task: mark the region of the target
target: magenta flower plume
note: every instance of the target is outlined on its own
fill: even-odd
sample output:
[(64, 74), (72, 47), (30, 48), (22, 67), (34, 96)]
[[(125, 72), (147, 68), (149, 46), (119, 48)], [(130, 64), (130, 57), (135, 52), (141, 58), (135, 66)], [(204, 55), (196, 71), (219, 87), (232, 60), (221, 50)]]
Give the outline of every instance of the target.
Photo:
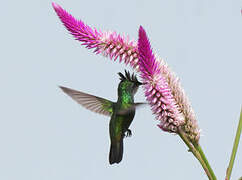
[(100, 39), (101, 33), (99, 32), (95, 29), (94, 30), (88, 26), (86, 25), (81, 21), (76, 20), (73, 16), (69, 14), (57, 4), (56, 3), (52, 3), (52, 5), (57, 14), (67, 29), (76, 39), (84, 43), (81, 44), (87, 46), (87, 48), (98, 48), (98, 45), (101, 43), (99, 39)]
[(87, 25), (83, 21), (75, 19), (75, 18), (56, 3), (52, 3), (53, 8), (68, 31), (79, 41), (89, 49), (94, 49), (94, 53), (104, 55), (115, 61), (119, 58), (119, 61), (130, 65), (137, 71), (141, 71), (141, 76), (146, 83), (145, 87), (146, 91), (145, 94), (152, 107), (153, 112), (157, 115), (157, 119), (160, 120), (159, 127), (165, 131), (172, 132), (176, 132), (181, 125), (185, 132), (189, 135), (189, 139), (197, 141), (199, 140), (200, 134), (194, 112), (186, 95), (180, 84), (179, 80), (164, 61), (153, 54), (149, 41), (143, 28), (141, 27), (139, 31), (139, 40), (138, 44), (127, 37), (122, 36), (114, 32), (103, 32)]
[(82, 22), (81, 20), (77, 20), (60, 6), (56, 3), (52, 3), (53, 8), (66, 28), (75, 38), (75, 39), (79, 41), (89, 49), (94, 49), (95, 54), (103, 54), (104, 56), (108, 56), (116, 61), (119, 57), (120, 62), (124, 61), (125, 64), (129, 64), (138, 71), (138, 56), (137, 51), (138, 53), (137, 45), (134, 41), (130, 41), (128, 37), (121, 36), (115, 32), (105, 32), (97, 31), (94, 27), (93, 29), (87, 25)]
[(186, 96), (183, 89), (182, 89), (178, 79), (171, 71), (163, 60), (156, 58), (152, 51), (148, 38), (145, 31), (141, 26), (139, 30), (138, 48), (139, 52), (139, 66), (142, 78), (145, 84), (145, 95), (148, 101), (152, 107), (152, 111), (160, 122), (158, 126), (165, 131), (177, 133), (179, 127), (183, 128), (188, 135), (189, 139), (194, 141), (198, 141), (200, 136), (199, 128), (198, 128), (194, 113)]
[(139, 61), (141, 76), (145, 83), (145, 90), (146, 88), (145, 94), (148, 100), (153, 108), (153, 112), (157, 115), (157, 119), (160, 120), (159, 127), (165, 131), (176, 132), (178, 126), (184, 125), (184, 116), (180, 112), (179, 108), (171, 92), (171, 90), (165, 78), (161, 73), (160, 64), (156, 59), (152, 52), (151, 46), (144, 30), (141, 25), (139, 32), (139, 38), (138, 42), (139, 54)]

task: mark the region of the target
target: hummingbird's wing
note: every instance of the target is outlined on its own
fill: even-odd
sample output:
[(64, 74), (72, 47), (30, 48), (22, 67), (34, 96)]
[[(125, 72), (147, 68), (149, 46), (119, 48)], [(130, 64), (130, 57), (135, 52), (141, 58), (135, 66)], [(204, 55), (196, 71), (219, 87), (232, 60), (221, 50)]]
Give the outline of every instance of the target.
[(140, 103), (134, 103), (128, 108), (120, 110), (116, 113), (119, 115), (123, 115), (128, 114), (133, 110), (137, 108), (144, 107), (142, 106), (149, 104), (147, 103), (142, 103), (138, 102)]
[(87, 109), (97, 113), (102, 114), (110, 117), (113, 111), (113, 106), (114, 102), (95, 96), (85, 93), (72, 89), (65, 87), (59, 86), (62, 90), (74, 100), (81, 105)]

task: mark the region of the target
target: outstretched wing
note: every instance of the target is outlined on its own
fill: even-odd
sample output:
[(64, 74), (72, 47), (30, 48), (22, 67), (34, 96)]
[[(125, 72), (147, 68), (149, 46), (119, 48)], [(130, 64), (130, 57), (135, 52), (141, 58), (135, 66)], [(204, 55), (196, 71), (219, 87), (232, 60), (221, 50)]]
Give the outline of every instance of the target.
[(108, 100), (95, 96), (72, 89), (65, 87), (59, 86), (62, 90), (74, 100), (81, 105), (87, 109), (97, 113), (102, 114), (110, 117), (113, 111), (113, 106), (114, 102)]

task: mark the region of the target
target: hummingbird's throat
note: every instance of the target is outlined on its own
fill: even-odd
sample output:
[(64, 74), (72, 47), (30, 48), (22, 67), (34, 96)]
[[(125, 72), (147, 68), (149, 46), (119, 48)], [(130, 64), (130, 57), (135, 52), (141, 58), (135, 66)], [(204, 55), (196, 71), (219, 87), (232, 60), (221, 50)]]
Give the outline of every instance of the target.
[(126, 105), (134, 103), (134, 100), (133, 95), (132, 95), (128, 93), (124, 93), (120, 96), (121, 104), (126, 104)]

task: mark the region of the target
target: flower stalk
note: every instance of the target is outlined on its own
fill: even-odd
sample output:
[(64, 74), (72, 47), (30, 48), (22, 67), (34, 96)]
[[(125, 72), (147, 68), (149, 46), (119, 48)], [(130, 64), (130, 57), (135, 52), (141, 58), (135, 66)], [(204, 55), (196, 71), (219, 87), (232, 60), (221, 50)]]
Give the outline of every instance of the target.
[(242, 109), (241, 107), (240, 117), (238, 126), (235, 138), (233, 147), (231, 155), (229, 164), (226, 172), (226, 176), (225, 180), (230, 180), (231, 175), (234, 163), (234, 162), (236, 155), (240, 139), (242, 127)]
[(201, 146), (199, 144), (195, 144), (191, 142), (190, 141), (186, 136), (186, 133), (181, 129), (180, 128), (178, 134), (183, 141), (187, 146), (189, 148), (189, 152), (193, 152), (192, 153), (202, 166), (205, 172), (209, 179), (210, 180), (215, 180), (217, 179), (207, 159), (205, 155), (202, 150)]
[(204, 162), (205, 163), (210, 175), (212, 178), (212, 180), (216, 180), (217, 179), (208, 161), (200, 145), (201, 144), (194, 143), (193, 144), (195, 148), (199, 153), (201, 157)]
[(189, 140), (186, 136), (187, 135), (183, 132), (182, 128), (181, 130), (180, 128), (178, 133), (180, 137), (187, 146), (189, 148), (189, 152), (193, 152), (192, 153), (202, 166), (205, 172), (209, 179), (210, 180), (216, 180), (216, 176), (215, 179), (212, 174), (214, 173), (210, 171), (207, 165), (202, 157), (199, 152)]

